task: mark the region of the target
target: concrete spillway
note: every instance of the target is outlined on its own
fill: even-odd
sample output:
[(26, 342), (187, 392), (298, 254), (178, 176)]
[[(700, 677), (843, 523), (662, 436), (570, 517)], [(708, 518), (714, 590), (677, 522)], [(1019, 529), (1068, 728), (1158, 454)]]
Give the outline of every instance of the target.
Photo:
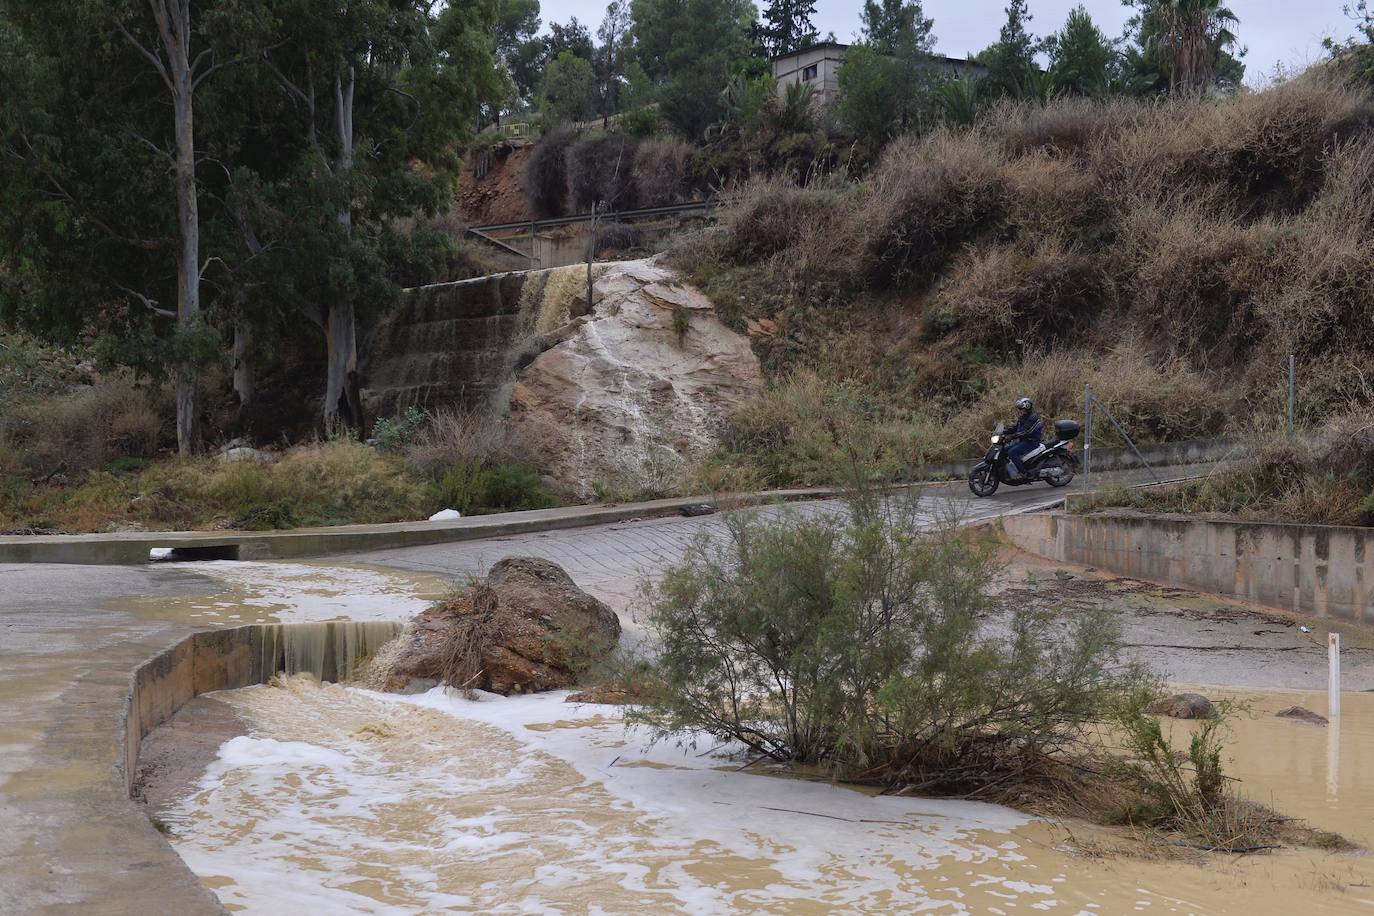
[(526, 337), (550, 330), (568, 319), (571, 306), (579, 296), (585, 299), (585, 268), (575, 267), (508, 273), (406, 290), (398, 307), (383, 320), (364, 345), (364, 398), (370, 417), (393, 417), (411, 406), (430, 408), (452, 405), (475, 409), (487, 407), (508, 386), (515, 370), (512, 352)]

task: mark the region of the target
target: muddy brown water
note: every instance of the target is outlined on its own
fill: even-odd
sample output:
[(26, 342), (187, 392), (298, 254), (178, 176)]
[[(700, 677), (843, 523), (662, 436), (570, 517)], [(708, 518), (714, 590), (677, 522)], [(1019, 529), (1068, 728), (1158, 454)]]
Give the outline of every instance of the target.
[[(1369, 855), (1293, 850), (1250, 856), (1211, 855), (1196, 862), (1091, 854), (1123, 844), (1119, 832), (1029, 819), (995, 806), (932, 800), (875, 798), (843, 788), (736, 771), (710, 749), (648, 744), (648, 736), (625, 727), (614, 707), (566, 705), (559, 695), (473, 701), (438, 694), (400, 699), (296, 678), (284, 688), (252, 688), (218, 694), (247, 721), (251, 735), (227, 744), (194, 791), (164, 812), (175, 847), (232, 910), (279, 912), (294, 901), (335, 911), (629, 912), (650, 907), (667, 912), (972, 912), (1348, 913), (1374, 910), (1374, 860)], [(1346, 695), (1338, 727), (1326, 729), (1273, 718), (1274, 710), (1297, 703), (1324, 713), (1319, 694), (1246, 693), (1253, 714), (1232, 724), (1230, 771), (1251, 797), (1367, 844), (1374, 821), (1374, 695)], [(1172, 723), (1184, 744), (1191, 723)]]

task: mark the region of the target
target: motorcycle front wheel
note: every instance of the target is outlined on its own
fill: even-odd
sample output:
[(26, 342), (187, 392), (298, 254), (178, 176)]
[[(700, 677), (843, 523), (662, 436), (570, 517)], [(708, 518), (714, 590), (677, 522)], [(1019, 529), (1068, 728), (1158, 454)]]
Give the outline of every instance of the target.
[(1000, 483), (991, 467), (982, 467), (973, 469), (969, 477), (969, 487), (974, 496), (985, 497), (993, 495), (998, 489)]

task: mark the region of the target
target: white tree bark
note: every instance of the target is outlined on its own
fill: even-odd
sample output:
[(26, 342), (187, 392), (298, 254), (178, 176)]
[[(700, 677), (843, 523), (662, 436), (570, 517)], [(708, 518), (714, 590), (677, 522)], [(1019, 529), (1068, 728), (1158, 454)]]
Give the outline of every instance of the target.
[[(327, 373), (323, 409), (323, 417), (326, 430), (333, 431), (346, 424), (355, 427), (360, 434), (364, 432), (358, 393), (356, 318), (354, 303), (349, 299), (343, 298), (329, 305), (325, 325), (327, 353)], [(353, 168), (356, 145), (354, 126), (354, 92), (357, 78), (351, 68), (346, 77), (336, 76), (334, 85), (335, 105), (335, 120), (339, 150), (333, 170), (335, 180), (347, 182)], [(352, 213), (350, 206), (346, 205), (337, 213), (337, 220), (347, 236), (351, 234)], [(341, 408), (347, 415), (341, 418)]]
[[(174, 178), (178, 231), (177, 286), (177, 318), (179, 330), (190, 330), (198, 320), (200, 308), (200, 280), (198, 202), (195, 174), (194, 109), (193, 100), (196, 83), (196, 65), (203, 57), (191, 59), (191, 0), (147, 0), (159, 35), (156, 49), (143, 46), (121, 23), (120, 31), (151, 63), (162, 79), (172, 97), (174, 124)], [(176, 368), (177, 439), (181, 455), (192, 455), (197, 447), (196, 412), (196, 375), (194, 367), (183, 365)]]

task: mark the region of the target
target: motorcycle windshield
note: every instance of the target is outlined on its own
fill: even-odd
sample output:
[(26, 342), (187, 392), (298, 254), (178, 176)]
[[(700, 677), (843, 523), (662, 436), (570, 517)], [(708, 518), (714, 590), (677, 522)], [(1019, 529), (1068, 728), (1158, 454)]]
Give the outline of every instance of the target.
[(993, 432), (993, 435), (999, 436), (1003, 434), (1005, 430), (1004, 424), (998, 423)]

